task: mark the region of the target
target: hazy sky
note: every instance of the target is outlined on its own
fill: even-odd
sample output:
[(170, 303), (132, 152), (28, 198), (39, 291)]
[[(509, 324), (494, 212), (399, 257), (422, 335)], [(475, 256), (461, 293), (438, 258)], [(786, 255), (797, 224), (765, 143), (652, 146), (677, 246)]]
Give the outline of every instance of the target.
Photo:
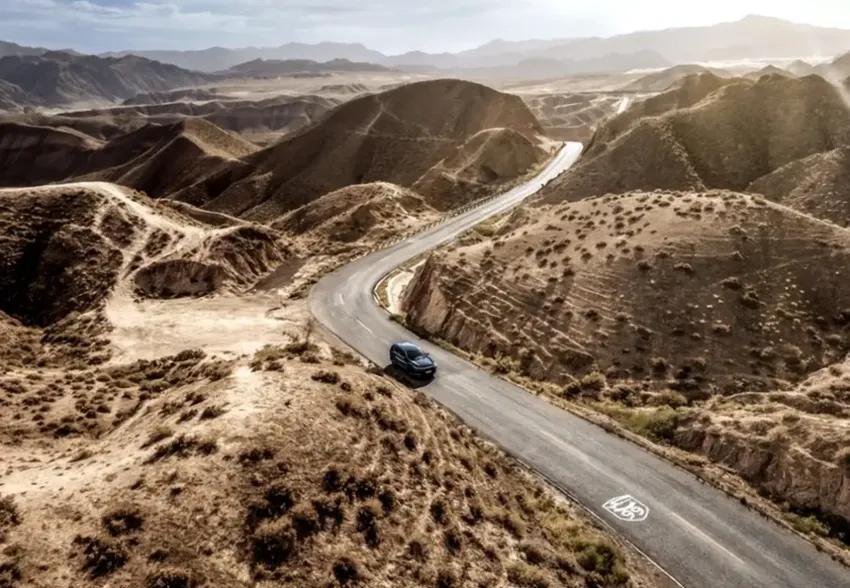
[(818, 25), (850, 28), (850, 0), (711, 0), (703, 3), (675, 0), (237, 0), (0, 0), (0, 39), (25, 44), (94, 52), (121, 49), (233, 47), (244, 46), (276, 46), (292, 40), (312, 43), (325, 40), (360, 42), (388, 54), (418, 49), (431, 52), (464, 50), (499, 37), (510, 40), (598, 35), (603, 36), (636, 30), (707, 24), (738, 19), (750, 13), (774, 16)]

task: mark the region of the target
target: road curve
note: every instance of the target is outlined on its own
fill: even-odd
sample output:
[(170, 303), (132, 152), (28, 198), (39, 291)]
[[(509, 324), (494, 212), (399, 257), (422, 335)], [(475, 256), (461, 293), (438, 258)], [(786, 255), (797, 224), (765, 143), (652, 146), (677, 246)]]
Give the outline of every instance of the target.
[[(421, 340), (390, 319), (374, 302), (373, 288), (381, 278), (403, 262), (455, 238), (485, 218), (511, 208), (572, 165), (580, 154), (581, 144), (568, 143), (553, 162), (534, 180), (488, 203), (411, 238), (357, 260), (320, 280), (311, 292), (309, 302), (312, 313), (327, 329), (379, 366), (387, 364), (389, 343), (403, 339), (417, 341), (435, 357), (441, 370), (437, 378), (423, 390), (487, 438), (491, 439), (584, 505), (650, 557), (681, 585), (691, 588), (850, 588), (850, 572), (805, 542), (667, 462), (515, 386), (434, 345)], [(603, 506), (611, 499), (626, 495), (633, 497), (648, 509), (647, 517), (638, 509), (616, 515)]]

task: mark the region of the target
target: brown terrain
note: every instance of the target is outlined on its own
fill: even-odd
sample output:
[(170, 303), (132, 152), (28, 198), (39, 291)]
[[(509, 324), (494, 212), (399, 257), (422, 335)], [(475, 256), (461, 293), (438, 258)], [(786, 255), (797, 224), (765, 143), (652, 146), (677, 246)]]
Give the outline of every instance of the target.
[[(354, 356), (329, 346), (306, 320), (306, 304), (279, 302), (297, 281), (280, 290), (245, 293), (258, 279), (295, 256), (292, 244), (277, 230), (146, 197), (114, 184), (94, 183), (0, 191), (1, 256), (0, 369), (2, 476), (0, 480), (0, 578), (3, 586), (252, 586), (262, 583), (289, 586), (463, 586), (467, 585), (645, 587), (662, 585), (644, 563), (558, 496), (426, 399), (367, 368)], [(398, 203), (426, 207), (419, 196), (386, 184), (317, 199), (314, 207), (357, 222), (348, 200), (370, 198), (379, 214)], [(323, 224), (306, 214), (290, 222), (318, 236)]]
[[(417, 191), (432, 208), (444, 211), (485, 196), (520, 177), (548, 157), (550, 148), (539, 123), (520, 99), (477, 84), (455, 80), (436, 80), (407, 85), (378, 94), (354, 98), (322, 116), (315, 111), (305, 111), (306, 98), (287, 104), (294, 111), (281, 117), (290, 123), (318, 118), (263, 150), (208, 121), (213, 118), (240, 132), (259, 130), (251, 125), (251, 116), (233, 108), (198, 119), (174, 114), (178, 109), (190, 110), (196, 106), (179, 103), (127, 108), (126, 120), (158, 121), (155, 112), (160, 108), (179, 120), (162, 125), (149, 124), (105, 141), (86, 135), (84, 131), (62, 127), (43, 127), (7, 122), (0, 147), (0, 184), (12, 186), (76, 179), (111, 181), (139, 190), (153, 197), (176, 199), (208, 210), (268, 223), (328, 193), (353, 185), (383, 181)], [(63, 115), (60, 120), (79, 119), (85, 128), (118, 124), (116, 109), (101, 112)], [(324, 108), (325, 98), (316, 98), (317, 108)], [(260, 103), (244, 107), (250, 111), (263, 107)]]
[(850, 238), (847, 232), (847, 151), (850, 114), (836, 87), (815, 76), (798, 79), (770, 75), (755, 82), (700, 74), (610, 120), (598, 132), (579, 165), (544, 189), (541, 197), (512, 214), (480, 225), (457, 243), (427, 258), (403, 293), (403, 318), (411, 328), (468, 352), (493, 369), (546, 391), (554, 402), (580, 410), (590, 409), (657, 444), (698, 454), (736, 474), (763, 497), (772, 500), (798, 530), (850, 544), (850, 465), (846, 448), (850, 442), (850, 382), (845, 357), (850, 347), (850, 291), (847, 272)]

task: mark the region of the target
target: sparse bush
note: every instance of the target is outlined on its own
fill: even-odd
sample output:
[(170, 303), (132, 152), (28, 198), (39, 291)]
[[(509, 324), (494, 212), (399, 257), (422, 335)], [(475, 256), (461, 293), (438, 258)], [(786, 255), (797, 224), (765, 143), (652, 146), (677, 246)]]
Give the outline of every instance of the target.
[(328, 371), (322, 370), (312, 375), (311, 379), (315, 381), (332, 385), (338, 384), (340, 381), (340, 377), (338, 373), (334, 371)]
[(130, 505), (123, 505), (112, 508), (102, 516), (101, 521), (106, 530), (111, 536), (116, 537), (131, 533), (137, 532), (142, 530), (144, 520), (140, 511), (137, 507)]
[(650, 367), (654, 373), (659, 374), (663, 374), (667, 372), (669, 368), (669, 364), (666, 359), (659, 357), (654, 357), (649, 360)]
[(345, 396), (340, 396), (336, 399), (335, 404), (337, 408), (343, 415), (359, 418), (365, 418), (368, 414), (368, 410), (364, 403), (358, 398), (354, 396), (347, 395)]
[(459, 584), (455, 573), (450, 569), (440, 569), (437, 574), (436, 583), (436, 588), (456, 588)]
[(296, 534), (289, 521), (283, 519), (263, 522), (251, 537), (251, 550), (254, 561), (270, 569), (275, 569), (289, 560), (294, 554), (296, 550)]
[(802, 516), (792, 513), (787, 513), (786, 517), (789, 521), (795, 530), (801, 533), (822, 536), (824, 537), (829, 535), (829, 527), (819, 520), (814, 516)]
[(182, 435), (168, 443), (159, 446), (151, 457), (145, 463), (152, 463), (157, 461), (161, 461), (170, 457), (186, 458), (194, 454), (205, 455), (209, 455), (216, 452), (218, 448), (215, 440), (211, 439), (204, 439)]
[(691, 276), (694, 272), (692, 265), (688, 263), (677, 263), (674, 267), (675, 270), (683, 272)]
[(199, 420), (209, 420), (217, 418), (225, 413), (226, 411), (223, 406), (217, 405), (211, 405), (204, 408), (199, 417)]
[(547, 545), (540, 541), (534, 540), (536, 541), (524, 541), (520, 544), (519, 548), (528, 563), (533, 565), (540, 566), (544, 565), (551, 559), (552, 555)]
[(174, 432), (171, 428), (165, 425), (159, 425), (152, 430), (143, 444), (141, 448), (146, 448), (151, 446), (172, 436)]
[(628, 576), (622, 569), (620, 564), (622, 556), (618, 548), (606, 540), (598, 540), (585, 546), (579, 554), (577, 560), (580, 566), (588, 572), (594, 572), (606, 579), (611, 580), (617, 584), (623, 584), (628, 580)]
[(443, 537), (444, 539), (444, 544), (447, 550), (452, 553), (458, 553), (461, 551), (463, 544), (462, 535), (460, 531), (457, 527), (453, 526), (444, 531)]
[(433, 520), (440, 525), (444, 525), (448, 523), (448, 516), (446, 502), (442, 499), (437, 497), (431, 504), (430, 509), (430, 513)]
[(656, 402), (658, 405), (667, 406), (673, 408), (678, 408), (687, 405), (687, 400), (684, 395), (673, 390), (663, 390), (656, 398)]
[(168, 568), (156, 572), (149, 576), (146, 583), (148, 588), (193, 588), (199, 584), (193, 575), (190, 571), (174, 568)]
[(74, 538), (74, 543), (83, 547), (83, 569), (87, 571), (91, 578), (100, 578), (111, 574), (115, 571), (124, 566), (129, 558), (129, 554), (120, 544), (112, 540), (93, 537), (79, 537)]
[(525, 588), (549, 588), (551, 584), (550, 580), (542, 570), (523, 562), (518, 562), (510, 565), (507, 569), (507, 576), (509, 581), (518, 586)]
[(0, 534), (12, 527), (19, 525), (21, 521), (20, 511), (12, 496), (2, 496), (0, 499)]
[(423, 560), (427, 558), (428, 551), (427, 547), (428, 543), (427, 539), (423, 536), (417, 535), (412, 538), (408, 543), (408, 553), (410, 557), (419, 560)]
[(334, 577), (341, 586), (348, 586), (358, 583), (360, 579), (360, 573), (357, 563), (349, 557), (341, 557), (334, 562), (332, 569)]
[(292, 521), (292, 525), (299, 539), (304, 539), (318, 532), (319, 528), (319, 523), (316, 511), (312, 505), (300, 504), (295, 506), (291, 509), (290, 514)]
[(658, 409), (634, 412), (629, 418), (627, 424), (629, 429), (654, 441), (668, 441), (672, 440), (679, 423), (679, 414), (673, 409), (668, 407), (658, 408)]

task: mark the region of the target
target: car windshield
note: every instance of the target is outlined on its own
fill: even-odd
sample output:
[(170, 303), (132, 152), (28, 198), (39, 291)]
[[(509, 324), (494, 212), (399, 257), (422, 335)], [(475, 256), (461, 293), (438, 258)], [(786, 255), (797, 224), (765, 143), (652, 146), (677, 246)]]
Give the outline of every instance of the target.
[(416, 348), (406, 348), (406, 354), (409, 359), (417, 359), (425, 355), (420, 349)]

